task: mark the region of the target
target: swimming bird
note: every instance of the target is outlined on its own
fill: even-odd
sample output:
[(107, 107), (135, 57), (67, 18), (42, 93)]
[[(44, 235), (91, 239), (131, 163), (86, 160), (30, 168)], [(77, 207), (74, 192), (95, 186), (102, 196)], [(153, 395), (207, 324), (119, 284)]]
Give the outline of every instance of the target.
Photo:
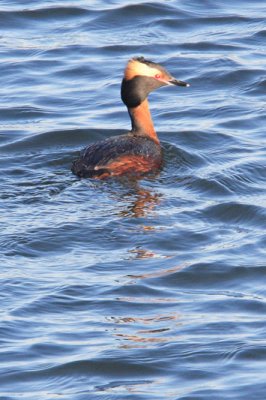
[(147, 98), (150, 92), (160, 87), (168, 85), (189, 86), (188, 83), (175, 79), (164, 67), (157, 63), (147, 60), (143, 57), (134, 57), (127, 62), (121, 87), (121, 99), (126, 106), (131, 120), (132, 127), (131, 131), (126, 134), (115, 136), (99, 141), (88, 146), (80, 152), (79, 158), (73, 162), (72, 168), (72, 172), (80, 177), (87, 177), (103, 179), (114, 176), (131, 175), (141, 176), (146, 173), (157, 171), (161, 168), (163, 160), (161, 146), (152, 121)]

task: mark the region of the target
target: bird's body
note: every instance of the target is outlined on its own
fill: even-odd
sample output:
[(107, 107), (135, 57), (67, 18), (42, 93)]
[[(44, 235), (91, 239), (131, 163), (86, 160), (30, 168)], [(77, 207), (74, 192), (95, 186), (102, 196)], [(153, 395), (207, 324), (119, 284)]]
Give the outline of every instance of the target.
[(110, 176), (118, 176), (126, 174), (141, 174), (152, 170), (159, 169), (162, 163), (162, 154), (160, 145), (148, 137), (142, 136), (136, 136), (131, 133), (123, 135), (115, 136), (108, 139), (97, 142), (89, 146), (82, 151), (79, 158), (73, 164), (73, 170), (79, 177), (87, 177), (104, 178)]
[(121, 88), (121, 96), (124, 103), (127, 107), (131, 119), (132, 129), (129, 133), (102, 140), (90, 145), (81, 151), (79, 158), (73, 162), (72, 171), (80, 177), (91, 177), (103, 179), (112, 176), (119, 176), (127, 174), (140, 175), (160, 169), (163, 160), (161, 148), (159, 140), (155, 131), (149, 109), (147, 97), (152, 90), (165, 85), (171, 85), (190, 86), (184, 82), (176, 81), (161, 65), (145, 60), (142, 56), (129, 61), (126, 68)]

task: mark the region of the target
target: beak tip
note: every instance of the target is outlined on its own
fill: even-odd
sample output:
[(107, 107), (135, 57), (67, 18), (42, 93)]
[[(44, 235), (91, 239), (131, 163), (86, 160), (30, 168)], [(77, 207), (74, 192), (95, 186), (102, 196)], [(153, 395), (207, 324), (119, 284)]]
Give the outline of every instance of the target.
[(169, 83), (170, 84), (178, 86), (189, 87), (190, 85), (189, 83), (175, 79), (176, 78), (174, 78), (170, 80)]

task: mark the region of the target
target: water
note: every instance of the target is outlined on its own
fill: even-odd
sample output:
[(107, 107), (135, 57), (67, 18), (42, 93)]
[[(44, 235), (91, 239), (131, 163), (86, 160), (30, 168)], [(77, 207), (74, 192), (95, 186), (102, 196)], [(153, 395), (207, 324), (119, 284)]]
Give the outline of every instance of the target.
[[(131, 1), (68, 1), (0, 1), (1, 57), (0, 71), (1, 81), (1, 236), (0, 400), (85, 399), (167, 399), (174, 400), (265, 399), (266, 342), (265, 337), (265, 250), (266, 246), (265, 225), (265, 6), (263, 1)], [(164, 64), (176, 78), (190, 82), (191, 88), (163, 88), (149, 96), (156, 129), (164, 147), (165, 166), (160, 174), (137, 182), (124, 180), (98, 181), (77, 179), (70, 171), (71, 163), (82, 147), (99, 139), (125, 132), (130, 126), (126, 110), (120, 100), (120, 83), (126, 61), (137, 54)]]

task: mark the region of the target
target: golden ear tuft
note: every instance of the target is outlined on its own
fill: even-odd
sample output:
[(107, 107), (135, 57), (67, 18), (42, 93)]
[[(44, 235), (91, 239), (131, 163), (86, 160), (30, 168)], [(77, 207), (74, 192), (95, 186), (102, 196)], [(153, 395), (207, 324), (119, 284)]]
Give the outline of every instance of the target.
[(156, 73), (161, 72), (156, 68), (156, 64), (152, 62), (147, 60), (143, 57), (133, 57), (135, 58), (130, 59), (125, 69), (124, 78), (127, 80), (133, 79), (136, 76), (146, 76), (151, 77), (156, 75)]

